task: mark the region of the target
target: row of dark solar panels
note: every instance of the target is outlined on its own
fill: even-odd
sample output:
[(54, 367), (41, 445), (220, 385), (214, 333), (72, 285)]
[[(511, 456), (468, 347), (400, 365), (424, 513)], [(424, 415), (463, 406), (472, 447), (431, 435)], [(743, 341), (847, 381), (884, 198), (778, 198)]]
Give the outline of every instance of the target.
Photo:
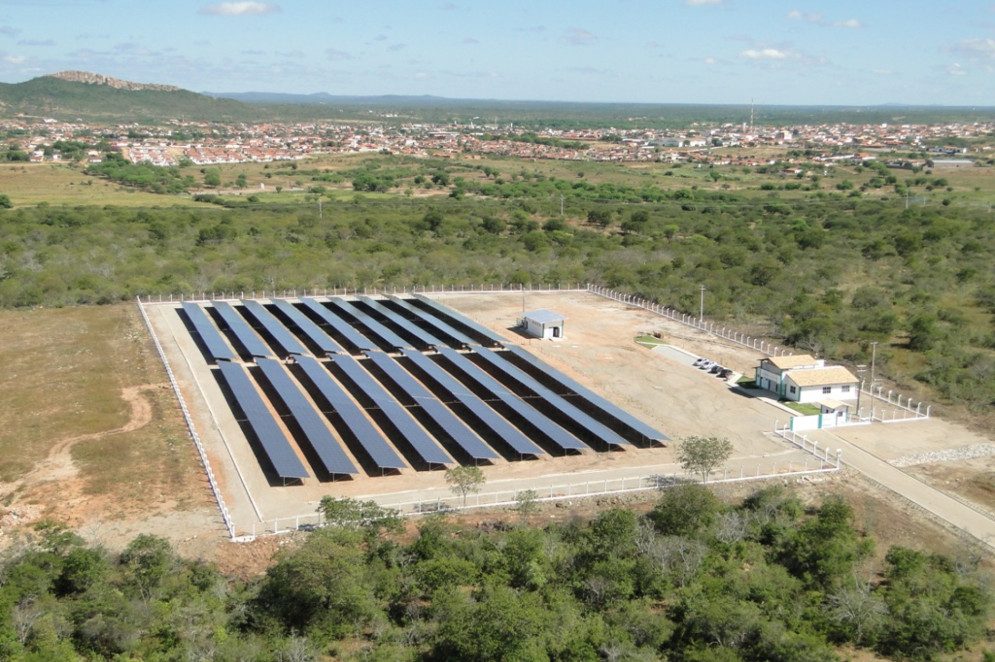
[[(300, 445), (306, 456), (330, 476), (360, 473), (329, 428), (328, 422), (367, 472), (425, 467), (572, 452), (614, 450), (634, 443), (643, 446), (666, 440), (665, 436), (547, 365), (477, 323), (429, 299), (391, 297), (383, 301), (362, 297), (355, 300), (332, 298), (325, 303), (305, 298), (297, 304), (275, 298), (269, 307), (250, 299), (237, 306), (214, 300), (209, 308), (189, 301), (182, 305), (208, 359), (217, 363), (222, 378), (278, 478), (299, 479), (310, 476), (271, 412), (295, 423), (305, 442)], [(242, 357), (255, 363), (256, 368), (236, 362)]]

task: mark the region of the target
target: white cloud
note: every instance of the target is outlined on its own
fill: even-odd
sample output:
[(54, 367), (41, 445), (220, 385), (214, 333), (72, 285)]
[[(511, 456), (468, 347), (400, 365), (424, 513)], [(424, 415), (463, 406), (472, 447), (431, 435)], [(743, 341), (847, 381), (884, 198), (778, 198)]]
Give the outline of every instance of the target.
[(699, 6), (705, 6), (712, 5), (712, 6), (725, 4), (725, 0), (686, 0), (686, 6), (692, 7)]
[(741, 52), (741, 56), (754, 60), (783, 60), (788, 59), (792, 56), (788, 52), (773, 48), (763, 48), (759, 49), (748, 49)]
[(960, 41), (950, 49), (973, 59), (990, 60), (995, 60), (995, 39), (991, 38), (971, 38)]
[(889, 76), (894, 74), (893, 70), (887, 69), (872, 69), (872, 73), (883, 76)]
[(954, 76), (962, 76), (967, 75), (967, 71), (958, 63), (954, 63), (947, 68), (947, 74)]
[(713, 57), (708, 57), (704, 58), (703, 62), (708, 65), (713, 65), (717, 63), (717, 60)]
[(821, 14), (813, 12), (808, 13), (804, 13), (799, 10), (792, 10), (787, 13), (786, 17), (791, 20), (801, 20), (817, 24), (821, 23), (823, 18)]
[(28, 59), (22, 55), (5, 55), (2, 59), (3, 63), (8, 64), (18, 65), (23, 63)]
[(584, 46), (592, 44), (597, 40), (597, 36), (590, 32), (583, 29), (575, 28), (569, 30), (561, 37), (560, 42), (566, 44), (574, 46)]
[(325, 52), (329, 60), (336, 61), (349, 60), (353, 59), (353, 56), (347, 52), (330, 48), (325, 50)]
[(264, 2), (252, 1), (244, 1), (240, 2), (223, 2), (219, 4), (205, 6), (198, 12), (201, 14), (225, 16), (263, 15), (280, 11), (279, 5)]
[(823, 27), (830, 27), (850, 29), (858, 29), (863, 27), (863, 23), (855, 18), (830, 22), (826, 20), (822, 14), (815, 12), (810, 12), (806, 13), (796, 9), (790, 11), (786, 14), (786, 18), (790, 20), (804, 21), (810, 23)]

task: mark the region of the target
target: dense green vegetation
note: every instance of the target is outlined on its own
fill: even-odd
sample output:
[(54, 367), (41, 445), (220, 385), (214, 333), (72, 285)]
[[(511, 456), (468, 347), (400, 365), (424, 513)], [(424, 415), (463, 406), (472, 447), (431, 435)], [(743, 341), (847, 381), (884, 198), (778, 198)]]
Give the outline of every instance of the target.
[[(674, 167), (637, 175), (615, 166), (588, 166), (571, 179), (542, 172), (513, 160), (482, 163), (381, 156), (346, 169), (276, 167), (266, 173), (296, 177), (306, 194), (203, 195), (220, 206), (133, 209), (82, 206), (0, 209), (0, 306), (13, 307), (120, 301), (142, 294), (341, 288), (409, 288), (415, 285), (602, 283), (695, 314), (702, 283), (707, 287), (706, 314), (712, 321), (770, 336), (806, 352), (869, 364), (871, 342), (878, 342), (878, 367), (894, 376), (930, 385), (935, 394), (985, 413), (995, 402), (995, 277), (990, 258), (995, 249), (991, 212), (940, 176), (861, 166), (838, 167), (832, 176), (784, 177), (747, 168), (701, 169)], [(167, 190), (219, 172), (133, 166), (112, 158), (99, 166), (102, 175), (156, 190)], [(321, 216), (314, 201), (325, 198)]]
[(339, 525), (308, 534), (302, 544), (282, 551), (264, 577), (244, 582), (224, 577), (208, 563), (178, 559), (163, 539), (140, 535), (119, 556), (88, 546), (57, 526), (42, 524), (34, 545), (21, 546), (0, 565), (0, 658), (7, 660), (313, 660), (321, 654), (356, 660), (622, 660), (817, 662), (839, 659), (833, 647), (843, 644), (870, 649), (890, 658), (923, 660), (976, 643), (983, 635), (993, 600), (974, 562), (897, 547), (889, 550), (877, 575), (867, 567), (874, 543), (854, 529), (852, 511), (840, 498), (831, 497), (807, 514), (797, 499), (775, 487), (758, 493), (736, 507), (725, 507), (704, 487), (689, 485), (668, 490), (644, 517), (624, 509), (606, 510), (590, 522), (577, 521), (538, 528), (508, 524), (469, 529), (438, 515), (419, 521), (414, 537), (400, 535), (398, 520), (342, 517)]

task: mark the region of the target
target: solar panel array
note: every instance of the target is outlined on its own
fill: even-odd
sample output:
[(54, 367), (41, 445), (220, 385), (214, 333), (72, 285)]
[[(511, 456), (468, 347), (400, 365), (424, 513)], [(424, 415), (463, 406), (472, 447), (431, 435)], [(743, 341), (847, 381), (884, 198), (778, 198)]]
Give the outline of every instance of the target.
[(309, 474), (296, 454), (292, 446), (241, 364), (225, 361), (219, 363), (220, 371), (240, 408), (244, 414), (272, 467), (280, 478), (308, 478)]
[[(245, 300), (236, 305), (216, 300), (208, 306), (185, 301), (181, 306), (244, 416), (266, 462), (279, 479), (304, 479), (310, 476), (300, 457), (311, 463), (318, 478), (450, 466), (460, 461), (487, 462), (650, 445), (667, 437), (470, 319), (418, 294), (415, 298), (342, 298), (258, 301)], [(244, 364), (232, 347), (243, 351)]]
[(220, 332), (214, 325), (201, 306), (192, 302), (183, 302), (182, 307), (205, 346), (211, 358), (215, 360), (234, 360), (238, 358), (236, 353), (231, 349)]

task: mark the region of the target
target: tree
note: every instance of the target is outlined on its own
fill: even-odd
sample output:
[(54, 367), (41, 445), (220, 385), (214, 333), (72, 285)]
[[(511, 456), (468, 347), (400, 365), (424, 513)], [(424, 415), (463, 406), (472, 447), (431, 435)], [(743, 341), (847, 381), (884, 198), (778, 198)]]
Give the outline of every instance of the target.
[(220, 169), (212, 168), (204, 170), (204, 182), (205, 186), (218, 187), (221, 185), (221, 174)]
[(732, 455), (733, 445), (728, 439), (712, 436), (707, 437), (699, 436), (691, 436), (683, 439), (680, 444), (677, 457), (683, 469), (689, 473), (700, 474), (703, 482), (707, 482), (708, 475), (713, 471), (715, 467), (727, 460)]
[(453, 493), (461, 496), (464, 506), (466, 505), (467, 495), (470, 493), (478, 493), (485, 481), (483, 473), (478, 467), (472, 466), (458, 466), (446, 471), (445, 478)]
[(516, 505), (513, 509), (525, 520), (537, 513), (539, 509), (538, 495), (535, 490), (530, 489), (516, 493), (515, 499)]
[(10, 198), (7, 194), (0, 194), (0, 209), (8, 209), (13, 207), (13, 204)]

